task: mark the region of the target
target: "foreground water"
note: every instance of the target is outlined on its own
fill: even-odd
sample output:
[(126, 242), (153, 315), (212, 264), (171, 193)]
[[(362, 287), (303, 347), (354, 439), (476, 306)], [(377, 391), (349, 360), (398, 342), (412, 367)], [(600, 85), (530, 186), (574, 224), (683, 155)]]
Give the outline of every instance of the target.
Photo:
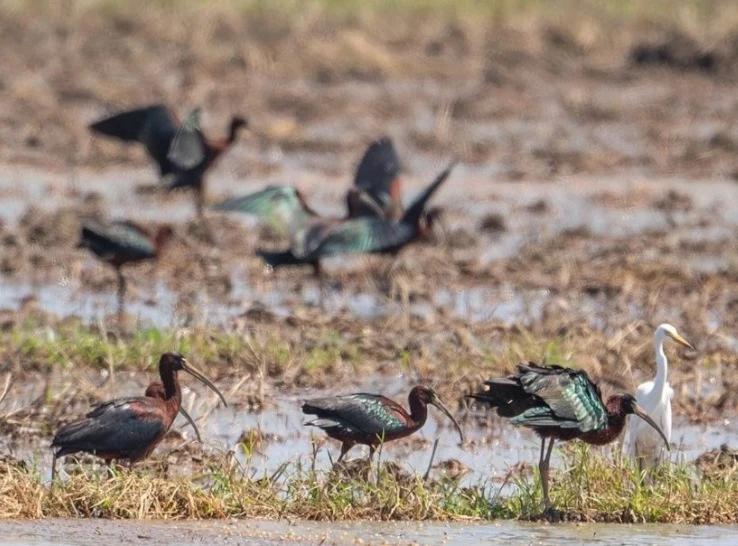
[(726, 546), (735, 544), (738, 526), (691, 526), (675, 525), (533, 524), (505, 521), (488, 524), (470, 523), (415, 523), (369, 522), (332, 523), (271, 521), (185, 522), (141, 522), (97, 520), (47, 520), (43, 521), (1, 521), (2, 544), (9, 546), (27, 546), (47, 544), (62, 546), (113, 546), (133, 544), (166, 545), (173, 544), (189, 545), (206, 544), (211, 546), (230, 545), (264, 545), (290, 543), (295, 545), (364, 544), (422, 544), (431, 545), (488, 543), (493, 544), (527, 544), (656, 545), (667, 544), (671, 546), (696, 545)]

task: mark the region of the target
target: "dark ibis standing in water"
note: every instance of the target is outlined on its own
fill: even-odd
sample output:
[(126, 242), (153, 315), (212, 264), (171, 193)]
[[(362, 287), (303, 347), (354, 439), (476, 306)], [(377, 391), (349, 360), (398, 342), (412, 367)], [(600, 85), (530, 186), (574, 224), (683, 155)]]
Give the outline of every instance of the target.
[[(163, 438), (171, 426), (178, 412), (182, 412), (181, 403), (182, 394), (178, 378), (178, 371), (185, 371), (201, 381), (215, 392), (226, 406), (225, 399), (218, 389), (200, 372), (190, 366), (182, 355), (164, 352), (159, 361), (160, 384), (156, 382), (147, 388), (146, 396), (117, 398), (98, 405), (82, 419), (64, 426), (55, 436), (51, 446), (55, 449), (52, 468), (52, 482), (56, 473), (56, 460), (60, 457), (79, 452), (91, 453), (109, 462), (113, 460), (127, 460), (130, 466), (149, 455)], [(184, 411), (183, 413), (194, 427), (194, 422)]]
[(530, 363), (518, 365), (516, 373), (505, 378), (495, 379), (485, 382), (487, 389), (470, 396), (497, 409), (498, 415), (508, 418), (512, 424), (532, 428), (542, 439), (539, 465), (545, 508), (551, 509), (548, 477), (550, 457), (555, 440), (566, 441), (578, 439), (592, 445), (603, 445), (613, 442), (623, 431), (627, 416), (632, 414), (641, 418), (658, 432), (669, 449), (668, 441), (660, 428), (630, 394), (615, 394), (604, 403), (599, 387), (591, 381), (586, 372), (553, 365), (541, 365)]
[(115, 268), (118, 280), (118, 311), (119, 315), (123, 314), (126, 289), (126, 280), (121, 268), (126, 264), (158, 259), (165, 247), (176, 234), (170, 225), (161, 225), (154, 231), (150, 231), (130, 221), (114, 221), (106, 224), (98, 223), (88, 223), (82, 227), (80, 241), (77, 248), (87, 248), (101, 260), (110, 264)]
[(453, 422), (463, 443), (463, 436), (459, 425), (433, 389), (425, 386), (415, 386), (408, 396), (410, 414), (401, 405), (382, 395), (362, 393), (308, 400), (302, 406), (302, 413), (318, 416), (317, 420), (307, 421), (306, 425), (319, 427), (331, 438), (342, 442), (341, 452), (336, 462), (340, 462), (348, 451), (356, 444), (369, 445), (371, 459), (376, 449), (381, 443), (409, 436), (421, 428), (426, 422), (429, 404), (436, 406)]
[(248, 126), (247, 120), (240, 116), (232, 116), (225, 138), (215, 139), (206, 137), (201, 130), (199, 108), (194, 110), (181, 122), (170, 108), (162, 104), (157, 104), (118, 113), (90, 124), (91, 131), (126, 141), (141, 143), (158, 166), (160, 175), (165, 182), (165, 189), (191, 188), (195, 195), (197, 214), (201, 218), (205, 196), (204, 176), (222, 153), (229, 149), (236, 140), (239, 130)]

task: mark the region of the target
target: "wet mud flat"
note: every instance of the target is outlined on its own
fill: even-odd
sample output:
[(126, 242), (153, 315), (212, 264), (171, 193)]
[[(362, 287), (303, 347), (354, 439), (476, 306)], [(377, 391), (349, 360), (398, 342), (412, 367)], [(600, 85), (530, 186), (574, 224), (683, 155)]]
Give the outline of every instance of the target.
[(581, 525), (567, 524), (551, 526), (499, 521), (495, 524), (358, 522), (354, 523), (243, 521), (209, 522), (138, 522), (52, 519), (37, 521), (0, 521), (0, 529), (8, 546), (32, 546), (52, 543), (62, 546), (94, 546), (102, 542), (111, 546), (136, 544), (169, 545), (174, 543), (186, 545), (255, 545), (292, 544), (297, 545), (332, 544), (415, 544), (442, 545), (451, 543), (464, 544), (480, 541), (487, 543), (538, 544), (586, 543), (606, 546), (627, 544), (688, 546), (696, 543), (711, 546), (726, 546), (731, 545), (738, 527), (732, 526), (627, 525), (623, 526), (592, 524)]
[[(184, 402), (200, 422), (208, 447), (190, 449), (190, 429), (178, 427), (151, 464), (165, 475), (181, 458), (202, 469), (213, 454), (235, 449), (239, 463), (269, 475), (285, 462), (310, 461), (315, 440), (317, 469), (327, 469), (333, 444), (308, 435), (298, 410), (300, 399), (339, 384), (349, 390), (382, 391), (400, 401), (415, 382), (433, 382), (471, 432), (467, 446), (454, 445), (450, 430), (432, 418), (422, 433), (386, 450), (386, 459), (422, 473), (434, 438), (440, 434), (437, 475), (461, 468), (463, 484), (489, 479), (498, 490), (513, 465), (528, 476), (538, 448), (532, 436), (475, 413), (463, 396), (481, 381), (529, 358), (568, 363), (585, 369), (608, 390), (629, 390), (653, 374), (652, 332), (661, 321), (675, 322), (699, 352), (669, 353), (677, 416), (675, 462), (692, 462), (704, 451), (736, 443), (738, 355), (738, 238), (736, 60), (726, 17), (718, 40), (682, 29), (675, 23), (611, 23), (586, 16), (559, 23), (534, 17), (523, 24), (489, 25), (489, 32), (467, 19), (401, 19), (387, 35), (358, 17), (349, 24), (317, 17), (300, 26), (271, 15), (227, 12), (153, 12), (150, 17), (83, 9), (9, 10), (0, 19), (0, 44), (10, 68), (0, 78), (3, 145), (0, 174), (0, 371), (15, 380), (0, 406), (5, 446), (19, 458), (46, 466), (49, 432), (100, 399), (140, 392), (151, 376), (150, 353), (178, 346), (226, 386), (235, 409), (222, 412), (190, 390)], [(85, 124), (119, 107), (165, 99), (178, 107), (205, 106), (207, 128), (216, 128), (232, 111), (250, 115), (252, 128), (210, 176), (210, 199), (253, 191), (275, 181), (299, 185), (321, 212), (341, 214), (344, 193), (363, 146), (381, 134), (390, 133), (399, 144), (405, 165), (404, 198), (414, 196), (452, 154), (463, 162), (434, 201), (445, 209), (448, 231), (392, 260), (380, 257), (331, 259), (323, 297), (307, 271), (267, 273), (252, 250), (286, 243), (251, 219), (209, 215), (217, 244), (206, 242), (188, 195), (166, 195), (146, 189), (156, 179), (142, 151), (90, 137)], [(259, 522), (232, 526), (246, 540), (342, 543), (353, 540), (442, 542), (458, 536), (505, 541), (554, 540), (651, 543), (702, 540), (722, 545), (726, 528), (561, 526), (561, 531), (504, 522), (490, 526), (329, 524), (333, 527)], [(122, 329), (112, 321), (114, 274), (74, 247), (83, 218), (96, 216), (173, 222), (188, 246), (175, 245), (158, 266), (131, 269), (129, 318)], [(49, 541), (51, 531), (97, 533), (114, 543), (128, 530), (143, 541), (172, 540), (167, 526), (68, 521), (53, 529), (43, 522), (14, 525), (20, 541)], [(233, 534), (219, 539), (208, 524), (176, 524), (181, 540), (238, 543)]]
[[(187, 219), (191, 205), (187, 195), (153, 198), (133, 191), (139, 177), (149, 171), (106, 171), (111, 182), (100, 185), (98, 170), (80, 171), (70, 194), (65, 176), (45, 170), (13, 168), (34, 181), (19, 189), (13, 176), (0, 181), (0, 187), (17, 193), (24, 204), (16, 220), (3, 225), (4, 271), (0, 299), (8, 341), (47, 346), (33, 360), (57, 353), (50, 331), (75, 354), (74, 338), (108, 339), (119, 346), (115, 363), (102, 353), (106, 366), (141, 368), (119, 351), (142, 337), (202, 340), (208, 347), (207, 366), (223, 378), (261, 374), (261, 382), (248, 381), (241, 386), (264, 403), (264, 381), (287, 387), (322, 387), (331, 375), (352, 381), (351, 369), (432, 381), (443, 391), (459, 381), (468, 388), (483, 377), (469, 365), (483, 363), (490, 374), (509, 370), (518, 360), (544, 358), (571, 361), (618, 389), (630, 389), (653, 372), (652, 329), (661, 322), (674, 322), (700, 352), (675, 354), (670, 379), (680, 393), (675, 402), (692, 418), (713, 418), (738, 404), (731, 386), (738, 357), (735, 278), (738, 186), (732, 182), (679, 179), (569, 177), (555, 184), (506, 182), (487, 178), (482, 168), (462, 166), (436, 200), (445, 207), (448, 232), (391, 258), (378, 256), (328, 260), (326, 281), (319, 283), (305, 270), (268, 272), (252, 251), (264, 245), (285, 245), (284, 239), (265, 237), (264, 229), (251, 219), (210, 216), (217, 244), (203, 242), (197, 222)], [(175, 225), (188, 245), (174, 245), (157, 265), (130, 268), (128, 332), (116, 333), (113, 272), (75, 247), (83, 217), (95, 212), (147, 222), (161, 214), (184, 219)], [(316, 177), (292, 170), (289, 178), (316, 192), (314, 207), (330, 209), (346, 181), (327, 194)], [(225, 194), (254, 190), (278, 178), (253, 181), (215, 177), (213, 190)], [(29, 199), (48, 188), (58, 196), (30, 209)], [(406, 194), (413, 195), (424, 181), (408, 176)], [(13, 370), (22, 373), (28, 353), (17, 353)], [(92, 192), (98, 197), (80, 206), (77, 195)], [(234, 342), (218, 348), (218, 337)], [(113, 336), (100, 338), (100, 328)], [(90, 357), (79, 354), (80, 365)]]

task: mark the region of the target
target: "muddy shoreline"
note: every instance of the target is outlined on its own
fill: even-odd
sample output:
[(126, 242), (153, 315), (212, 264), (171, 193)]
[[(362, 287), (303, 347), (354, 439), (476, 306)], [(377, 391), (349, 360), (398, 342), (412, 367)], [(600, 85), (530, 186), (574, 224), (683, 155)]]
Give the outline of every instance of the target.
[(560, 525), (555, 527), (507, 522), (497, 525), (377, 523), (365, 524), (332, 524), (328, 529), (325, 523), (316, 524), (308, 522), (219, 522), (215, 523), (149, 522), (104, 522), (54, 519), (36, 522), (1, 522), (0, 526), (9, 546), (30, 546), (52, 542), (80, 546), (93, 546), (103, 541), (111, 546), (130, 544), (133, 537), (152, 545), (167, 545), (175, 541), (179, 544), (195, 545), (204, 544), (220, 545), (277, 544), (407, 544), (420, 543), (432, 545), (447, 544), (449, 539), (460, 541), (497, 540), (515, 544), (526, 544), (533, 540), (541, 544), (553, 544), (563, 540), (582, 541), (593, 544), (639, 543), (653, 545), (667, 544), (677, 546), (698, 543), (713, 546), (727, 546), (736, 530), (734, 526), (696, 527), (661, 525), (627, 526), (595, 525)]

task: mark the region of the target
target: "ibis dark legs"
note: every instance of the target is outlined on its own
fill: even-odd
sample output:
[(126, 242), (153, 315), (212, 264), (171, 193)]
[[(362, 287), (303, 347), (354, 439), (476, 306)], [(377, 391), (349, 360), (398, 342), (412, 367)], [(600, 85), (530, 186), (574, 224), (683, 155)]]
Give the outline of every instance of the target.
[(52, 462), (52, 467), (51, 480), (52, 486), (55, 481), (56, 477), (56, 472), (57, 456), (55, 452), (53, 455)]
[(342, 460), (346, 454), (355, 444), (351, 442), (343, 442), (341, 447), (341, 451), (340, 454), (338, 458), (334, 464), (334, 466), (339, 464)]
[(549, 495), (549, 471), (550, 459), (555, 439), (550, 437), (548, 447), (546, 450), (546, 438), (542, 438), (541, 449), (539, 463), (539, 472), (542, 486), (542, 490), (544, 505), (544, 507), (547, 511), (551, 506)]
[(193, 186), (192, 189), (195, 201), (196, 217), (201, 226), (207, 242), (215, 244), (215, 237), (210, 225), (204, 213), (205, 201), (205, 189), (201, 186)]
[(323, 271), (321, 265), (319, 261), (312, 262), (314, 276), (316, 280), (318, 286), (319, 296), (319, 305), (322, 310), (326, 312), (326, 301), (328, 296), (327, 291), (326, 283), (323, 275)]
[(123, 315), (125, 303), (125, 298), (127, 286), (125, 276), (123, 275), (121, 267), (117, 267), (116, 270), (118, 281), (118, 313), (119, 317)]

